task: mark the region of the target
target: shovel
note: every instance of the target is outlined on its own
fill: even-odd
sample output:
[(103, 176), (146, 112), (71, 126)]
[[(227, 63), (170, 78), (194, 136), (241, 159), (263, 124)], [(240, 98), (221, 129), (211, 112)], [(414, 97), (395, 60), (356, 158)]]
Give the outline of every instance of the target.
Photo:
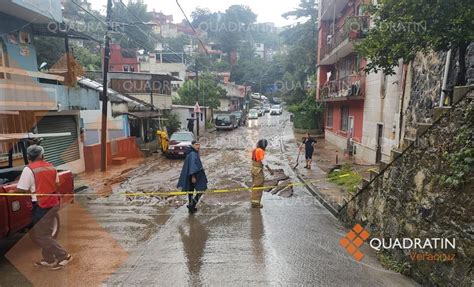
[(297, 162), (295, 166), (294, 165), (293, 170), (295, 170), (299, 164), (299, 160), (302, 149), (300, 149), (297, 157)]

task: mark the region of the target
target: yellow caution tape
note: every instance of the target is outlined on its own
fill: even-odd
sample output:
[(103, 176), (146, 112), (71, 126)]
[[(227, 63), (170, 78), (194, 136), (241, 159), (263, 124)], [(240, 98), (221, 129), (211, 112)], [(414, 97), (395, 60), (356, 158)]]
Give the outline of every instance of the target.
[[(289, 187), (303, 186), (322, 181), (320, 180), (315, 180), (313, 181), (308, 181), (297, 183), (292, 183), (285, 185), (279, 185), (256, 187), (248, 187), (229, 189), (221, 189), (202, 191), (203, 192), (197, 191), (192, 192), (182, 191), (158, 192), (149, 192), (127, 193), (125, 192), (119, 193), (116, 195), (124, 195), (129, 197), (150, 196), (165, 196), (163, 197), (179, 196), (191, 194), (209, 194), (216, 193), (214, 194), (237, 192), (243, 191), (262, 190), (271, 189), (279, 187), (282, 189)], [(100, 196), (100, 194), (41, 194), (35, 194), (33, 195), (40, 196), (56, 196), (60, 197), (65, 196), (92, 196), (96, 195)], [(0, 196), (31, 196), (31, 193), (20, 193), (0, 193)], [(341, 178), (349, 176), (351, 174), (344, 174), (336, 177)]]

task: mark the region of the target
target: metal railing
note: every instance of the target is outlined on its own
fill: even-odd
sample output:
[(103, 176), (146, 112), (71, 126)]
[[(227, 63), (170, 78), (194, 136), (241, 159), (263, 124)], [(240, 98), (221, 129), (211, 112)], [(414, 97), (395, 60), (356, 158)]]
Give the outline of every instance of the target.
[(365, 75), (354, 74), (354, 75), (347, 76), (338, 80), (329, 81), (324, 84), (320, 87), (320, 99), (326, 99), (347, 97), (360, 96), (365, 96)]
[(321, 49), (321, 59), (323, 59), (330, 54), (341, 44), (348, 39), (350, 41), (362, 38), (368, 32), (369, 26), (369, 22), (370, 18), (367, 16), (350, 16), (345, 19), (344, 24), (333, 32), (333, 34), (330, 30), (325, 42), (324, 40)]

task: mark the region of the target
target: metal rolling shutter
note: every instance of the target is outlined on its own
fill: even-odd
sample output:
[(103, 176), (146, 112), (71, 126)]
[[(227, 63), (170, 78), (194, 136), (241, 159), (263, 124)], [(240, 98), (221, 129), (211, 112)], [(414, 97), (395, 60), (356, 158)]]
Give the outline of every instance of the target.
[(52, 133), (71, 132), (70, 136), (44, 138), (41, 144), (45, 150), (45, 160), (56, 166), (60, 165), (80, 159), (78, 137), (76, 120), (74, 116), (44, 116), (37, 125), (39, 133)]

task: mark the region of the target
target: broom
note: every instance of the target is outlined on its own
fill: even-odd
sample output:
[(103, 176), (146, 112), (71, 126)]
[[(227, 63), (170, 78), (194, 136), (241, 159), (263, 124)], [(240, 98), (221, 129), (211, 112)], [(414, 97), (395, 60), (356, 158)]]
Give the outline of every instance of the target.
[(297, 158), (297, 160), (296, 164), (293, 168), (293, 170), (295, 170), (299, 164), (299, 160), (302, 149), (300, 148)]

